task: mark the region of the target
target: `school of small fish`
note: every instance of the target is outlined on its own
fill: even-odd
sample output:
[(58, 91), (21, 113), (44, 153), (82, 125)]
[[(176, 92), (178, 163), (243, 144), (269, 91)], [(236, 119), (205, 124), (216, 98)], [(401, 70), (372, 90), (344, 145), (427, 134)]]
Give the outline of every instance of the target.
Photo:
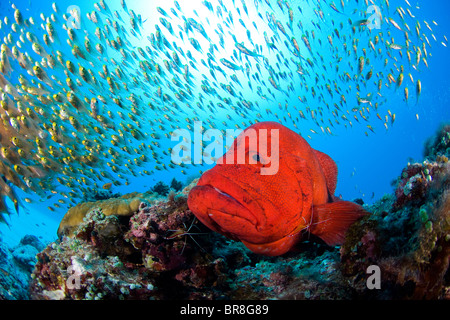
[[(207, 9), (207, 15), (184, 9), (181, 1), (174, 1), (169, 10), (159, 7), (145, 19), (123, 0), (117, 10), (110, 9), (109, 4), (101, 0), (86, 14), (75, 6), (66, 12), (53, 2), (51, 14), (27, 15), (10, 2), (12, 13), (0, 19), (1, 48), (0, 65), (1, 120), (0, 127), (0, 217), (11, 212), (6, 199), (11, 200), (17, 212), (22, 201), (31, 202), (34, 194), (44, 198), (53, 195), (59, 198), (48, 210), (73, 205), (93, 190), (131, 183), (133, 176), (151, 175), (157, 170), (180, 169), (185, 174), (187, 165), (171, 163), (171, 133), (178, 128), (192, 129), (193, 121), (202, 121), (211, 128), (244, 128), (257, 121), (273, 120), (294, 128), (311, 138), (311, 134), (332, 134), (336, 126), (363, 126), (367, 135), (379, 125), (388, 129), (395, 121), (395, 106), (386, 107), (387, 96), (399, 90), (408, 104), (413, 96), (418, 101), (422, 88), (418, 73), (428, 66), (432, 40), (447, 47), (448, 39), (438, 40), (432, 28), (438, 23), (419, 20), (420, 8), (404, 0), (404, 5), (393, 8), (388, 1), (356, 0), (277, 1), (273, 0), (204, 0), (191, 7)], [(154, 32), (144, 35), (145, 25), (154, 25)], [(31, 197), (17, 197), (19, 188)], [(374, 114), (381, 122), (370, 122)]]

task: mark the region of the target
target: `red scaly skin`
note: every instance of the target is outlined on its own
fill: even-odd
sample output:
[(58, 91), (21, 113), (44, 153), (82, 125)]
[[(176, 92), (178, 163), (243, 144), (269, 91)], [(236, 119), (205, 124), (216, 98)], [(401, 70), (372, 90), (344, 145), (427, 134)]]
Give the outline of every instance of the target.
[[(365, 214), (361, 207), (346, 201), (340, 201), (328, 211), (327, 205), (331, 203), (337, 180), (337, 168), (333, 160), (328, 156), (311, 148), (307, 142), (298, 134), (276, 122), (261, 122), (248, 127), (234, 142), (232, 148), (222, 157), (222, 163), (204, 173), (196, 186), (191, 191), (188, 198), (188, 206), (201, 222), (211, 229), (233, 239), (241, 241), (253, 252), (270, 256), (281, 255), (290, 250), (301, 238), (302, 230), (306, 229), (312, 233), (316, 230), (318, 236), (323, 238), (329, 245), (341, 242), (344, 232), (354, 220)], [(261, 129), (267, 129), (267, 153), (258, 152)], [(327, 216), (333, 211), (346, 212), (344, 218), (335, 222)], [(249, 143), (250, 139), (242, 139), (242, 136), (248, 134), (251, 130), (255, 130), (258, 144)], [(237, 162), (238, 150), (245, 143), (245, 163), (241, 164)], [(279, 168), (271, 174), (261, 175), (261, 168)], [(270, 155), (272, 144), (277, 142), (279, 154)], [(251, 158), (259, 160), (255, 165), (250, 162)], [(325, 219), (324, 224), (320, 226), (321, 219)], [(278, 130), (278, 137), (274, 134), (274, 130)], [(320, 208), (315, 215), (315, 208)], [(335, 215), (335, 220), (341, 216)]]

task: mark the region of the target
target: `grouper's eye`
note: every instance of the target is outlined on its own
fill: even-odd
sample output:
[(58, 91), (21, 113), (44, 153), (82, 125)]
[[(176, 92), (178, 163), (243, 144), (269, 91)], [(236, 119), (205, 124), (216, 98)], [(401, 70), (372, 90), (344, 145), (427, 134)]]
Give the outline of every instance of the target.
[(260, 162), (261, 159), (260, 158), (259, 154), (255, 153), (257, 154), (255, 154), (252, 156), (253, 160), (257, 161), (255, 162)]

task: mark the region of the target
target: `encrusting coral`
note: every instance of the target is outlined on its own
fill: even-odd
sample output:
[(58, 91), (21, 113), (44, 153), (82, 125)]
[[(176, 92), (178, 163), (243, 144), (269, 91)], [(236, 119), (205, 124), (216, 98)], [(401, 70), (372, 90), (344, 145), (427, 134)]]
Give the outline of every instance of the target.
[(154, 198), (152, 193), (139, 193), (136, 192), (127, 194), (117, 198), (111, 198), (94, 202), (83, 202), (69, 209), (61, 221), (57, 232), (58, 236), (67, 235), (71, 235), (74, 230), (83, 220), (88, 212), (95, 208), (100, 209), (104, 215), (109, 216), (109, 215), (124, 216), (130, 216), (137, 212), (141, 202), (153, 202)]

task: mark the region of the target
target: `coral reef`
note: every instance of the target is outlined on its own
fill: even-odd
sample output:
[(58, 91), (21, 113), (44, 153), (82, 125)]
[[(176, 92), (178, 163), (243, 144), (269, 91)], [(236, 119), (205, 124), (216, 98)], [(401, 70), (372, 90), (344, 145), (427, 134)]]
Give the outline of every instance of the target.
[[(151, 206), (145, 202), (141, 202), (136, 214), (131, 217), (112, 215), (106, 215), (100, 210), (96, 208), (88, 212), (76, 229), (73, 237), (64, 237), (62, 241), (54, 243), (38, 254), (38, 263), (33, 274), (32, 297), (38, 299), (167, 299), (171, 297), (186, 298), (189, 294), (189, 288), (209, 287), (221, 269), (220, 260), (211, 261), (202, 246), (208, 243), (210, 251), (213, 242), (192, 239), (196, 234), (204, 232), (195, 226), (197, 221), (187, 207), (185, 197), (181, 192), (178, 196)], [(70, 280), (79, 275), (80, 286), (74, 286)]]
[(395, 192), (396, 200), (394, 206), (396, 209), (407, 206), (420, 206), (426, 202), (429, 190), (439, 189), (441, 184), (445, 184), (445, 181), (433, 181), (436, 179), (441, 179), (446, 176), (446, 171), (448, 171), (448, 158), (445, 156), (437, 156), (436, 161), (431, 162), (427, 159), (420, 163), (409, 164), (402, 172), (401, 176), (398, 180)]
[(23, 245), (23, 246), (16, 248), (12, 253), (14, 260), (26, 270), (30, 272), (32, 271), (37, 260), (36, 261), (36, 256), (39, 252), (34, 246), (30, 245)]
[(70, 235), (82, 221), (88, 212), (95, 208), (100, 209), (104, 215), (109, 216), (109, 215), (130, 216), (138, 211), (139, 206), (142, 201), (151, 203), (155, 200), (152, 193), (139, 193), (136, 192), (124, 195), (118, 198), (111, 198), (94, 202), (83, 202), (69, 209), (61, 221), (57, 232), (60, 237), (63, 235)]
[[(186, 198), (190, 189), (196, 184), (196, 179), (180, 192), (171, 191), (165, 200), (158, 201), (139, 195), (126, 195), (121, 199), (134, 199), (136, 206), (125, 215), (113, 208), (108, 215), (102, 206), (89, 206), (80, 220), (71, 227), (72, 238), (65, 236), (39, 252), (31, 283), (31, 297), (35, 299), (450, 299), (450, 178), (449, 147), (441, 145), (444, 140), (440, 137), (424, 161), (407, 165), (396, 182), (394, 193), (385, 196), (371, 206), (363, 205), (371, 214), (355, 223), (347, 232), (345, 243), (340, 247), (330, 247), (312, 235), (305, 234), (308, 240), (297, 245), (294, 251), (279, 257), (266, 257), (254, 254), (241, 243), (230, 240), (204, 227), (187, 207)], [(369, 270), (374, 266), (380, 269), (379, 286), (375, 288), (368, 286)]]
[(93, 189), (88, 192), (84, 193), (84, 198), (83, 196), (82, 202), (94, 202), (100, 200), (104, 200), (112, 198), (118, 198), (122, 196), (120, 193), (114, 193), (110, 190), (101, 190)]
[(424, 157), (431, 158), (433, 161), (438, 156), (446, 155), (450, 154), (450, 123), (442, 124), (440, 128), (435, 135), (436, 136), (431, 137), (426, 141), (424, 151)]
[(161, 181), (157, 182), (150, 190), (151, 191), (158, 194), (163, 196), (167, 196), (167, 193), (168, 195), (170, 189), (168, 185)]
[(183, 188), (183, 184), (179, 181), (174, 178), (173, 178), (170, 185), (170, 188), (177, 192), (181, 190)]
[(25, 235), (21, 240), (18, 245), (13, 248), (9, 248), (4, 244), (0, 242), (0, 300), (24, 300), (29, 299), (29, 284), (34, 266), (37, 261), (36, 254), (45, 247), (38, 238), (33, 235)]
[[(428, 299), (449, 298), (450, 216), (450, 165), (447, 154), (432, 154), (421, 163), (410, 164), (402, 171), (394, 195), (385, 197), (372, 206), (372, 215), (364, 218), (351, 227), (347, 235), (346, 242), (341, 249), (343, 274), (350, 278), (359, 297), (383, 299)], [(360, 276), (370, 265), (377, 265), (382, 272), (381, 283), (382, 290), (367, 290), (366, 284)]]

